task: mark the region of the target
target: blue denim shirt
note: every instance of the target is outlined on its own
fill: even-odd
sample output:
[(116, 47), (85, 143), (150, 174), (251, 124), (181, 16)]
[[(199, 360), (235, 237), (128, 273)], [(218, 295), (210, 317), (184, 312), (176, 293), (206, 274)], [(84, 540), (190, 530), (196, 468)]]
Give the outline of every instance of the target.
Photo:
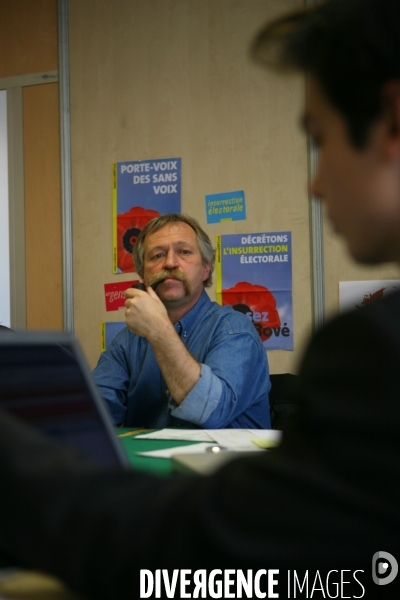
[(125, 328), (116, 335), (100, 358), (98, 364), (93, 373), (96, 382), (109, 407), (116, 425), (161, 428), (183, 421), (204, 428), (270, 428), (270, 420), (268, 395), (270, 387), (268, 364), (265, 351), (253, 324), (247, 317), (228, 306), (223, 307), (210, 300), (204, 290), (195, 305), (174, 327), (190, 353), (201, 364), (201, 377), (180, 405), (176, 404), (170, 395), (149, 342)]

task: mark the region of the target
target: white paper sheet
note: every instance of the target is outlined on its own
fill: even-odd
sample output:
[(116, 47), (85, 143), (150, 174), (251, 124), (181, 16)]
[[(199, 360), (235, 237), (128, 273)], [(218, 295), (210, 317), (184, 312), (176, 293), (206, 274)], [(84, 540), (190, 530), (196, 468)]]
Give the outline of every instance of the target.
[(181, 454), (196, 453), (200, 453), (205, 452), (207, 448), (214, 444), (207, 443), (203, 443), (193, 444), (184, 446), (174, 447), (166, 449), (157, 450), (141, 452), (136, 453), (139, 455), (144, 456), (158, 458), (171, 458), (172, 455)]
[(236, 449), (239, 447), (250, 447), (254, 446), (252, 440), (256, 438), (261, 438), (279, 441), (282, 435), (281, 431), (268, 429), (215, 429), (211, 430), (195, 429), (180, 429), (166, 428), (161, 430), (149, 433), (140, 434), (135, 437), (138, 439), (178, 440), (204, 442), (213, 441), (220, 445), (230, 448)]
[(178, 429), (166, 428), (161, 430), (153, 432), (136, 435), (136, 439), (146, 439), (169, 440), (179, 440), (190, 441), (207, 442), (214, 441), (212, 437), (208, 435), (206, 431), (202, 429)]
[(219, 429), (215, 430), (206, 430), (212, 439), (219, 445), (226, 447), (230, 449), (241, 450), (248, 448), (254, 449), (255, 446), (253, 442), (254, 439), (259, 438), (267, 439), (275, 441), (279, 441), (282, 435), (281, 431), (275, 430), (247, 429)]

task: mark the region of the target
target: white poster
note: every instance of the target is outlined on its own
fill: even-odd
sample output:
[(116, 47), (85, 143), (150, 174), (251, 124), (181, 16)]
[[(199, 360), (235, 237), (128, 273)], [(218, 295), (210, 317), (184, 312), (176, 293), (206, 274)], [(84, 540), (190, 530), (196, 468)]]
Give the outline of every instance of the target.
[(374, 301), (378, 301), (388, 294), (392, 292), (400, 289), (400, 280), (364, 280), (360, 281), (355, 281), (339, 282), (339, 296), (340, 312), (342, 313), (349, 310), (360, 309)]

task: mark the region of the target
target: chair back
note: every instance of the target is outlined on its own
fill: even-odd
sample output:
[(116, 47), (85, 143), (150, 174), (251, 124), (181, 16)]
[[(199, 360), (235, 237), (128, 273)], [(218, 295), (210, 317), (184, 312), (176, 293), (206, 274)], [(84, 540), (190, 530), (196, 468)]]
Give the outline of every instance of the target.
[(283, 429), (292, 421), (293, 417), (296, 412), (298, 407), (296, 393), (298, 382), (298, 375), (287, 373), (282, 374), (274, 374), (270, 375), (271, 385), (271, 389), (269, 395), (271, 426), (274, 429)]

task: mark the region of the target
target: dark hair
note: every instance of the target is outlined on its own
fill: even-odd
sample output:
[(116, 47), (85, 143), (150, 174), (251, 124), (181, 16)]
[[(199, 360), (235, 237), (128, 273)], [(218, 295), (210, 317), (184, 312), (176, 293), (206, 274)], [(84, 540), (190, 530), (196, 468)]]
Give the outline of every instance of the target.
[(143, 279), (144, 263), (144, 244), (146, 236), (157, 231), (167, 224), (182, 222), (190, 226), (196, 233), (197, 244), (202, 258), (203, 265), (210, 265), (210, 270), (208, 278), (204, 282), (204, 287), (208, 287), (212, 285), (212, 273), (214, 268), (215, 258), (215, 250), (212, 246), (210, 239), (206, 233), (202, 230), (199, 224), (195, 219), (184, 214), (176, 213), (169, 213), (155, 218), (145, 225), (139, 234), (137, 242), (133, 250), (133, 257), (136, 271)]
[(382, 90), (385, 83), (390, 80), (400, 79), (400, 0), (331, 0), (311, 9), (290, 14), (265, 26), (256, 37), (251, 48), (252, 57), (258, 62), (270, 66), (299, 69), (315, 77), (328, 100), (342, 115), (346, 122), (350, 138), (358, 149), (365, 145), (371, 125), (382, 115), (384, 109)]

